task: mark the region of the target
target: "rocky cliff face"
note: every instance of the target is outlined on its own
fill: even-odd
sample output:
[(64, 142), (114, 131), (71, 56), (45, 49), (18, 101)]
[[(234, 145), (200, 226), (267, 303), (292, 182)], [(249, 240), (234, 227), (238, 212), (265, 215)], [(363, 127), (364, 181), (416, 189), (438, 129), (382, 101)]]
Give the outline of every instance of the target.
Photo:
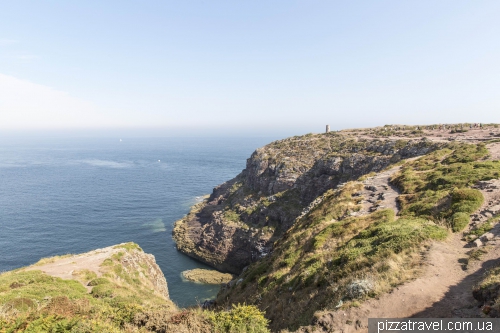
[(127, 252), (120, 258), (120, 262), (124, 270), (128, 275), (133, 276), (137, 274), (140, 279), (145, 280), (142, 284), (149, 286), (157, 294), (168, 300), (169, 300), (169, 295), (167, 283), (165, 276), (156, 262), (154, 255), (136, 250)]
[(423, 138), (392, 137), (384, 138), (360, 136), (355, 133), (329, 133), (288, 138), (274, 142), (256, 150), (248, 160), (245, 170), (233, 179), (217, 187), (206, 201), (194, 207), (186, 217), (176, 222), (173, 235), (179, 250), (220, 270), (238, 274), (246, 266), (269, 253), (272, 249), (272, 243), (291, 227), (296, 219), (311, 202), (328, 190), (372, 172), (378, 172), (400, 160), (425, 154), (438, 148), (444, 144)]

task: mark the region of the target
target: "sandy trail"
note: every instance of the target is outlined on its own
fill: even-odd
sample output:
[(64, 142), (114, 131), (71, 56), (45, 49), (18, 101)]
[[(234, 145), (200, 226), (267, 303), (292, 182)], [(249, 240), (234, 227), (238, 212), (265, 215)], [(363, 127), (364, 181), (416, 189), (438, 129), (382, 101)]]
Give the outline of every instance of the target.
[(488, 144), (486, 146), (490, 154), (489, 160), (500, 160), (500, 142), (496, 142)]
[(363, 303), (360, 307), (326, 313), (319, 318), (315, 327), (306, 328), (301, 332), (367, 332), (368, 318), (400, 318), (417, 317), (421, 318), (432, 317), (479, 317), (481, 310), (472, 296), (472, 288), (482, 276), (486, 270), (500, 263), (500, 246), (492, 245), (482, 261), (472, 262), (466, 270), (464, 263), (468, 257), (467, 252), (472, 249), (465, 247), (466, 243), (460, 240), (460, 235), (454, 234), (445, 242), (436, 242), (432, 244), (425, 261), (422, 274), (419, 278), (398, 287), (390, 293), (383, 295), (377, 299), (371, 299)]
[[(423, 259), (421, 276), (396, 288), (391, 292), (374, 299), (370, 299), (362, 303), (360, 307), (354, 307), (344, 310), (326, 312), (317, 318), (316, 325), (302, 328), (299, 332), (340, 332), (344, 333), (357, 332), (367, 333), (368, 318), (428, 318), (481, 317), (480, 304), (473, 298), (472, 293), (473, 286), (479, 281), (487, 270), (500, 264), (500, 223), (491, 230), (491, 239), (480, 243), (481, 247), (488, 252), (479, 261), (468, 261), (470, 251), (474, 248), (471, 243), (462, 241), (462, 234), (451, 234), (446, 242), (433, 242)], [(379, 193), (384, 193), (384, 199), (381, 205), (397, 210), (394, 205), (397, 194), (397, 189), (391, 188), (388, 179), (399, 169), (395, 167), (367, 180), (365, 190), (367, 194), (374, 193), (377, 198)], [(485, 203), (479, 211), (471, 216), (474, 224), (474, 216), (481, 216), (481, 223), (490, 215), (500, 213), (497, 209), (500, 202), (500, 179), (484, 182), (480, 182), (477, 187), (483, 194), (485, 198)], [(370, 202), (366, 202), (369, 211), (372, 207)], [(375, 187), (375, 192), (370, 186)]]
[(99, 278), (102, 274), (100, 267), (103, 261), (118, 252), (123, 251), (123, 249), (111, 247), (99, 249), (89, 252), (83, 254), (73, 255), (61, 258), (56, 258), (54, 262), (50, 262), (43, 264), (35, 264), (24, 269), (27, 270), (40, 270), (46, 274), (64, 279), (71, 279), (79, 281), (89, 290), (92, 288), (86, 285), (88, 281), (81, 281), (77, 272), (83, 270), (88, 270), (96, 273)]
[(389, 208), (394, 210), (397, 216), (399, 212), (399, 208), (396, 200), (399, 195), (399, 190), (389, 182), (391, 177), (398, 171), (400, 170), (400, 167), (398, 166), (377, 174), (376, 176), (369, 178), (363, 182), (364, 186), (364, 189), (361, 194), (365, 200), (361, 202), (363, 206), (359, 214), (360, 215), (369, 213), (381, 209)]

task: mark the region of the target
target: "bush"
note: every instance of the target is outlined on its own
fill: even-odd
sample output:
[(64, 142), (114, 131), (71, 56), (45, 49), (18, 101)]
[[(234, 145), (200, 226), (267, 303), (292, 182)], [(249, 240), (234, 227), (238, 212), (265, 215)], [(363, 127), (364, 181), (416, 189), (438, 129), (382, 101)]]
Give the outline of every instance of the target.
[(453, 232), (458, 232), (462, 230), (468, 225), (470, 218), (469, 214), (461, 212), (457, 212), (452, 215), (451, 221), (451, 225)]
[(112, 296), (113, 295), (113, 291), (111, 286), (108, 284), (100, 284), (93, 287), (91, 293), (95, 298), (107, 298)]
[(452, 210), (455, 212), (459, 212), (471, 214), (476, 210), (480, 208), (484, 200), (484, 198), (481, 192), (477, 190), (473, 189), (465, 188), (460, 189), (456, 189), (451, 193), (452, 199)]
[(88, 284), (88, 286), (95, 286), (103, 284), (108, 284), (111, 282), (108, 279), (104, 278), (98, 278), (91, 280)]
[(268, 320), (264, 317), (264, 313), (254, 306), (244, 305), (233, 305), (233, 307), (230, 311), (212, 312), (208, 316), (214, 327), (216, 332), (233, 333), (265, 333), (269, 332), (268, 326)]

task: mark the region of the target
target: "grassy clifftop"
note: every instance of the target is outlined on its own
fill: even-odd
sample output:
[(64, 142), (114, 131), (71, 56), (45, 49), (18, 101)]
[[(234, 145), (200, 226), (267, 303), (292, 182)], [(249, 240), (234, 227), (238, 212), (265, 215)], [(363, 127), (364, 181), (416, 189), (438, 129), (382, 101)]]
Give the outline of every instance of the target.
[[(399, 162), (400, 168), (393, 174), (387, 187), (393, 186), (398, 190), (397, 210), (380, 207), (373, 212), (360, 213), (367, 200), (377, 200), (370, 197), (371, 187), (363, 183), (364, 177), (324, 193), (318, 203), (296, 222), (281, 238), (274, 242), (271, 254), (249, 266), (240, 276), (237, 283), (231, 283), (219, 294), (218, 301), (224, 304), (236, 303), (244, 300), (265, 310), (273, 330), (294, 329), (313, 323), (315, 314), (324, 311), (336, 311), (358, 306), (365, 300), (376, 297), (417, 276), (421, 270), (423, 257), (431, 241), (442, 241), (452, 233), (464, 230), (469, 223), (471, 214), (480, 208), (484, 200), (482, 193), (471, 187), (480, 181), (500, 178), (500, 161), (491, 159), (487, 146), (483, 143), (451, 142), (419, 158)], [(369, 176), (377, 177), (376, 173)]]
[(106, 332), (257, 332), (267, 332), (267, 321), (256, 307), (237, 305), (226, 311), (213, 311), (197, 309), (180, 309), (169, 299), (166, 281), (152, 255), (146, 254), (135, 243), (127, 243), (78, 255), (70, 255), (43, 259), (39, 262), (31, 266), (0, 274), (0, 332), (73, 332), (77, 333)]

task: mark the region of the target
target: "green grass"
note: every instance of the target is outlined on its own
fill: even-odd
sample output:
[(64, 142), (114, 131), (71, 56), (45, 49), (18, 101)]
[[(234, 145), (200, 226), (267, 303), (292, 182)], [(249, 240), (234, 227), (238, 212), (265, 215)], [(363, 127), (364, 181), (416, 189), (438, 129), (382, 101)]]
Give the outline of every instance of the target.
[[(298, 222), (285, 234), (284, 238), (276, 242), (272, 254), (259, 262), (251, 265), (243, 275), (244, 282), (219, 296), (219, 301), (228, 297), (233, 304), (244, 301), (255, 300), (261, 309), (266, 309), (267, 316), (272, 320), (271, 329), (283, 328), (294, 329), (308, 322), (315, 311), (327, 308), (334, 309), (341, 299), (346, 300), (346, 289), (351, 281), (369, 276), (374, 286), (367, 296), (375, 296), (392, 288), (414, 277), (420, 264), (420, 250), (429, 240), (441, 240), (447, 237), (448, 231), (427, 219), (415, 217), (395, 218), (394, 211), (389, 209), (381, 210), (368, 215), (356, 217), (347, 217), (349, 211), (357, 204), (350, 195), (360, 189), (360, 184), (348, 183), (340, 190), (328, 192), (322, 202)], [(286, 315), (283, 305), (275, 300), (290, 299), (295, 305), (286, 307)]]
[(436, 221), (445, 220), (455, 233), (462, 230), (469, 224), (469, 215), (481, 207), (484, 199), (480, 191), (468, 188), (479, 181), (500, 178), (500, 161), (481, 161), (489, 154), (484, 144), (451, 144), (446, 148), (432, 153), (412, 162), (406, 164), (398, 174), (391, 180), (404, 194), (398, 198), (401, 208), (400, 215), (427, 218)]
[[(66, 280), (48, 275), (38, 270), (27, 271), (22, 269), (0, 274), (0, 332), (71, 332), (75, 333), (106, 332), (149, 332), (153, 331), (184, 332), (195, 330), (206, 332), (268, 332), (267, 321), (259, 310), (251, 306), (238, 306), (228, 311), (204, 311), (193, 309), (179, 311), (172, 302), (161, 297), (153, 292), (151, 283), (147, 279), (148, 271), (141, 265), (137, 268), (122, 265), (122, 261), (142, 250), (133, 244), (130, 243), (116, 247), (125, 249), (118, 254), (106, 259), (101, 268), (105, 273), (100, 278), (93, 272), (85, 269), (74, 273), (75, 280)], [(92, 288), (90, 294), (82, 283), (86, 284)], [(140, 271), (147, 277), (138, 278)], [(47, 262), (55, 262), (58, 258), (54, 258)]]
[(143, 252), (142, 248), (137, 244), (132, 242), (127, 242), (129, 243), (120, 244), (113, 247), (114, 248), (116, 249), (121, 248), (125, 249), (128, 251), (137, 250)]
[(234, 222), (236, 223), (241, 222), (240, 214), (230, 209), (224, 211), (224, 218), (229, 221)]

